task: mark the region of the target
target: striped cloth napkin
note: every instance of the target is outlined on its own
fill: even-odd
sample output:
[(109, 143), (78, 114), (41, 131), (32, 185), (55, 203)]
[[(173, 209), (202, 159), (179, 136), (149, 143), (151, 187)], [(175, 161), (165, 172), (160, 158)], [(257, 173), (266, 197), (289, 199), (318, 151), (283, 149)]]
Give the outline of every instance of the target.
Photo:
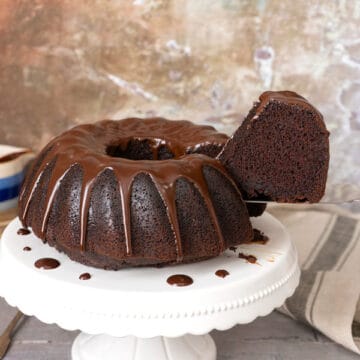
[(283, 313), (312, 326), (336, 342), (360, 355), (360, 215), (336, 206), (312, 205), (271, 205), (268, 210), (284, 224), (297, 248), (302, 272), (299, 286), (293, 295), (279, 310)]

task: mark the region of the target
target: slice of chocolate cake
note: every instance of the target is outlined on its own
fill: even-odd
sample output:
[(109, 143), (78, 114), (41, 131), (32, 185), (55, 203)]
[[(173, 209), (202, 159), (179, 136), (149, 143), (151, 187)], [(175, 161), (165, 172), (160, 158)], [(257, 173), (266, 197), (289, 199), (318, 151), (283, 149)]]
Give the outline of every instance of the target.
[(288, 91), (273, 92), (269, 91), (261, 95), (259, 101), (255, 103), (245, 120), (224, 147), (218, 157), (241, 189), (245, 198), (271, 200), (281, 202), (318, 202), (324, 194), (329, 160), (329, 133), (326, 128), (321, 114), (304, 98), (294, 92)]

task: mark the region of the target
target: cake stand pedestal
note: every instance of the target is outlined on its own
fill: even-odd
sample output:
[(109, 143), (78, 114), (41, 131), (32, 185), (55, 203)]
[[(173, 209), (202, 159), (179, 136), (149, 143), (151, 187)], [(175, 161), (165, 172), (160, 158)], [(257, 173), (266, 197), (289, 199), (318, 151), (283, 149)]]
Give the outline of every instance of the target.
[[(107, 271), (93, 268), (71, 261), (68, 257), (45, 245), (33, 235), (16, 235), (20, 225), (18, 218), (9, 224), (3, 235), (0, 253), (0, 293), (10, 305), (16, 306), (27, 315), (33, 315), (46, 323), (55, 323), (67, 330), (81, 329), (82, 333), (75, 340), (72, 350), (72, 360), (114, 360), (125, 359), (146, 360), (169, 360), (216, 359), (216, 346), (208, 334), (212, 329), (225, 330), (237, 324), (249, 323), (259, 316), (264, 316), (283, 303), (294, 291), (299, 281), (300, 272), (297, 262), (296, 251), (284, 227), (268, 213), (251, 221), (254, 227), (266, 233), (270, 239), (266, 244), (245, 244), (237, 247), (236, 251), (227, 250), (222, 256), (203, 262), (160, 268), (134, 268), (117, 271)], [(193, 279), (193, 285), (181, 287), (171, 286), (166, 282), (168, 277), (175, 274), (185, 274)], [(55, 258), (62, 264), (55, 269), (45, 270), (36, 268), (34, 264), (39, 258)], [(239, 253), (256, 256), (257, 260), (254, 264), (238, 257)], [(223, 278), (215, 275), (216, 270), (225, 270), (230, 274)], [(80, 281), (79, 276), (84, 273), (89, 273), (92, 279)], [(24, 247), (29, 247), (32, 251), (23, 251)]]

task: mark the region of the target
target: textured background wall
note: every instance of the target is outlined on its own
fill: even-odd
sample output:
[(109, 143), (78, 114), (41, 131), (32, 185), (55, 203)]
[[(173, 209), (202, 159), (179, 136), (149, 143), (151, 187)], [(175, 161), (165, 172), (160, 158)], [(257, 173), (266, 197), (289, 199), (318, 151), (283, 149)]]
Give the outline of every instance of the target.
[(209, 123), (230, 134), (234, 130), (262, 91), (268, 89), (288, 89), (297, 91), (312, 101), (323, 113), (332, 135), (332, 158), (331, 181), (359, 181), (360, 115), (360, 1), (329, 0), (216, 0), (179, 0), (175, 1), (147, 0), (120, 1), (0, 0), (0, 142), (40, 148), (54, 135), (76, 124), (107, 118), (160, 115), (175, 119), (185, 118), (201, 123)]

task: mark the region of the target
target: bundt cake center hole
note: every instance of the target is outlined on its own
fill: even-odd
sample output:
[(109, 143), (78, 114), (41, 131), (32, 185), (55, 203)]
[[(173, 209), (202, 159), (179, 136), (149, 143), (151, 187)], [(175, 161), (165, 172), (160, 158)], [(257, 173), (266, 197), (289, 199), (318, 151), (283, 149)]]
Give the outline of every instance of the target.
[(106, 154), (111, 157), (128, 159), (133, 160), (162, 160), (169, 159), (174, 157), (174, 155), (166, 144), (161, 143), (152, 141), (148, 139), (142, 140), (137, 139), (133, 139), (125, 144), (111, 144), (106, 147)]
[(126, 158), (125, 153), (125, 152), (120, 145), (110, 145), (106, 147), (106, 154), (111, 157), (122, 158)]

